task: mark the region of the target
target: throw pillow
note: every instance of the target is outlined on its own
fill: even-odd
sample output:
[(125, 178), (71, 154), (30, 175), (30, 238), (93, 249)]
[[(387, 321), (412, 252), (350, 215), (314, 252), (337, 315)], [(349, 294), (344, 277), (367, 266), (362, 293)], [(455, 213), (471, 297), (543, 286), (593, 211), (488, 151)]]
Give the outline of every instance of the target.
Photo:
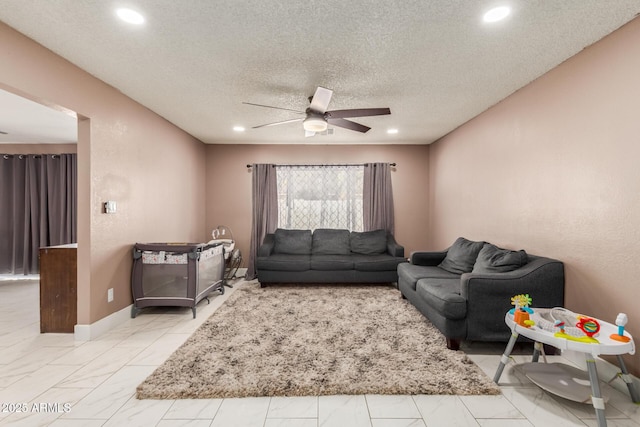
[(472, 271), (472, 273), (485, 273), (506, 272), (515, 270), (523, 266), (528, 263), (528, 256), (524, 250), (515, 251), (499, 248), (487, 242), (479, 253)]
[(274, 253), (284, 254), (307, 255), (311, 253), (312, 235), (310, 230), (299, 230), (277, 229), (275, 232), (275, 236)]
[(351, 252), (361, 254), (368, 255), (381, 254), (387, 252), (387, 234), (386, 230), (380, 229), (378, 230), (363, 232), (351, 232), (350, 241)]
[(459, 274), (471, 272), (476, 261), (478, 254), (483, 247), (484, 242), (477, 242), (468, 240), (460, 236), (448, 250), (445, 258), (439, 265), (439, 267), (451, 273)]
[(334, 254), (341, 255), (350, 255), (350, 231), (343, 229), (317, 229), (313, 231), (312, 254), (330, 255)]

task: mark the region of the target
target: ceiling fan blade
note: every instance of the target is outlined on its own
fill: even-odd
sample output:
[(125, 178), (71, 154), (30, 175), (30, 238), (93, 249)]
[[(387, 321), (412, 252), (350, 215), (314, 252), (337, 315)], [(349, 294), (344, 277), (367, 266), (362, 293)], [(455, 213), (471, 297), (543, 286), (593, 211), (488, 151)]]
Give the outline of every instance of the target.
[(300, 118), (296, 119), (292, 119), (276, 122), (260, 125), (252, 127), (254, 129), (279, 125), (286, 124), (286, 123), (299, 122), (304, 120), (303, 118)]
[(364, 133), (366, 133), (371, 128), (364, 125), (341, 118), (330, 118), (326, 121), (331, 124), (337, 126)]
[(305, 137), (311, 137), (315, 136), (316, 132), (305, 130)]
[(294, 112), (300, 114), (306, 114), (304, 113), (306, 112), (297, 110), (279, 107), (265, 105), (253, 103), (246, 102), (242, 102), (243, 104), (261, 107), (269, 108), (273, 109), (284, 110)]
[(326, 112), (333, 93), (333, 91), (322, 87), (317, 87), (316, 91), (311, 100), (310, 109), (311, 111), (316, 112), (323, 114)]
[(390, 109), (388, 108), (367, 108), (363, 109), (351, 109), (339, 110), (327, 111), (328, 118), (339, 118), (362, 117), (369, 116), (386, 115), (391, 114)]

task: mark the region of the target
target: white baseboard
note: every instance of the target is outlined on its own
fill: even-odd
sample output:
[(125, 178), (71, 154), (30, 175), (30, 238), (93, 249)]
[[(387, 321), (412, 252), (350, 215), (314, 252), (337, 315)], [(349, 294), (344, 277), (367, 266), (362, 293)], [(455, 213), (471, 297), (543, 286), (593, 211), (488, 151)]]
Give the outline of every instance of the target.
[[(596, 356), (596, 367), (599, 379), (604, 382), (609, 382), (612, 378), (617, 377), (616, 379), (610, 382), (610, 385), (619, 391), (625, 394), (629, 393), (627, 385), (618, 375), (620, 372), (620, 368), (616, 365), (600, 358)], [(562, 350), (562, 356), (580, 368), (586, 371), (586, 359), (584, 353), (570, 350)], [(630, 375), (631, 379), (635, 385), (636, 390), (640, 391), (640, 378)]]
[(89, 325), (76, 324), (74, 328), (74, 339), (78, 341), (89, 341), (102, 335), (131, 318), (131, 312), (132, 304), (126, 307)]

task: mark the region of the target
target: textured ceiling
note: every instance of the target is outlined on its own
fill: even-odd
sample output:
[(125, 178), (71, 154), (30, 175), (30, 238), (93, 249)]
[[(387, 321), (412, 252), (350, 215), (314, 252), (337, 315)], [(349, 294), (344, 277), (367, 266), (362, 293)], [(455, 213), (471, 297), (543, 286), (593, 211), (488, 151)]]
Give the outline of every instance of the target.
[[(304, 1), (266, 0), (221, 1), (207, 0), (0, 0), (1, 20), (114, 87), (206, 143), (431, 143), (627, 22), (640, 13), (640, 0), (385, 0), (308, 0)], [(392, 115), (352, 119), (373, 128), (366, 135), (336, 127), (334, 133), (305, 139), (300, 122), (251, 130), (251, 126), (298, 117), (290, 112), (243, 105), (243, 101), (304, 110), (317, 85), (335, 90), (329, 109), (390, 107)], [(114, 11), (117, 6), (130, 6), (146, 16), (146, 24), (135, 28), (116, 19)], [(512, 7), (512, 14), (504, 21), (489, 25), (482, 22), (482, 14), (491, 7), (505, 4)], [(248, 130), (239, 134), (231, 129), (239, 124)], [(397, 135), (387, 135), (387, 128), (398, 128)]]

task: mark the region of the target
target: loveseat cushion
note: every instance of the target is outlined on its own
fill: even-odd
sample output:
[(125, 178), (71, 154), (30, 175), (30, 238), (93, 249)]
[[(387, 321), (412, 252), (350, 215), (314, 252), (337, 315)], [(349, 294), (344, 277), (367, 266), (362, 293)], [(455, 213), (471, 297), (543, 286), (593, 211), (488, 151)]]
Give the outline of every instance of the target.
[(417, 294), (439, 313), (445, 317), (452, 320), (465, 319), (467, 311), (467, 302), (465, 298), (460, 295), (460, 279), (441, 279), (427, 278), (418, 280), (416, 287)]
[(405, 257), (395, 257), (388, 255), (382, 254), (380, 255), (354, 255), (352, 256), (354, 263), (355, 270), (360, 271), (397, 271), (398, 264), (406, 262)]
[(472, 273), (482, 274), (486, 273), (507, 272), (515, 270), (527, 264), (528, 260), (528, 256), (524, 250), (520, 250), (516, 251), (499, 248), (489, 243), (485, 243), (479, 253), (472, 271)]
[(300, 230), (278, 229), (274, 232), (275, 236), (274, 254), (307, 255), (311, 253), (312, 241), (312, 235), (310, 230)]
[(460, 274), (470, 272), (472, 271), (478, 254), (484, 245), (484, 242), (476, 242), (468, 240), (460, 236), (448, 250), (445, 258), (439, 265), (439, 267), (449, 272)]
[(314, 229), (312, 237), (312, 255), (350, 255), (351, 251), (350, 246), (350, 234), (349, 230), (344, 229)]
[(387, 234), (386, 230), (381, 229), (367, 232), (351, 232), (350, 237), (350, 248), (351, 252), (359, 254), (370, 255), (381, 254), (387, 252)]
[(436, 266), (424, 266), (407, 263), (400, 263), (397, 268), (399, 277), (402, 277), (405, 282), (410, 283), (413, 290), (416, 290), (416, 283), (421, 279), (425, 278), (448, 279), (460, 280), (460, 275), (458, 274), (451, 273)]
[(354, 270), (354, 263), (350, 255), (317, 255), (313, 254), (310, 261), (310, 266), (312, 270), (333, 271), (337, 271)]
[(306, 271), (310, 269), (310, 255), (274, 254), (268, 257), (258, 257), (256, 261), (256, 267), (258, 271), (262, 270), (277, 271)]

